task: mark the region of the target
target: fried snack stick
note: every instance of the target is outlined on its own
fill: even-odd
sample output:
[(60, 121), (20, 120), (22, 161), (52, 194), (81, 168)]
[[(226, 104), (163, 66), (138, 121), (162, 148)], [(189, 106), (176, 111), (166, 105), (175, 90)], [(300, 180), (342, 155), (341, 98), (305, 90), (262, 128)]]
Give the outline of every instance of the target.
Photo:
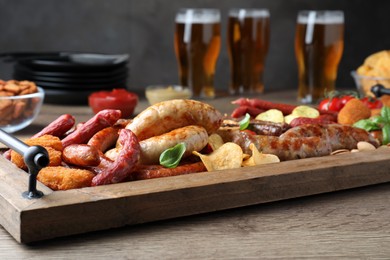
[(92, 180), (95, 175), (91, 172), (87, 170), (83, 169), (75, 169), (62, 166), (55, 167), (46, 167), (40, 170), (36, 179), (53, 190), (64, 190), (80, 188), (92, 186), (91, 185)]
[[(56, 166), (60, 165), (62, 161), (61, 156), (63, 148), (60, 140), (58, 137), (49, 135), (46, 135), (38, 137), (28, 139), (24, 141), (26, 144), (31, 146), (38, 145), (42, 146), (48, 151), (49, 157), (50, 163), (49, 161), (49, 166)], [(23, 156), (12, 150), (10, 153), (10, 158), (11, 162), (15, 164), (18, 167), (22, 169), (27, 170), (27, 166), (25, 165)]]
[(63, 146), (65, 147), (71, 144), (80, 144), (87, 143), (90, 138), (96, 133), (101, 130), (105, 128), (113, 125), (120, 119), (121, 115), (120, 110), (107, 109), (101, 111), (79, 127), (73, 132), (64, 138), (62, 141)]

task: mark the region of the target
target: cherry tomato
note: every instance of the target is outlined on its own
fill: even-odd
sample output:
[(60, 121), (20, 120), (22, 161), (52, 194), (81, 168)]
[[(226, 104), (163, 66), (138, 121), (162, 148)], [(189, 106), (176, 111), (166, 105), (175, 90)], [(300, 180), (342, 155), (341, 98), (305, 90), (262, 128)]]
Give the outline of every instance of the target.
[(348, 95), (347, 95), (345, 96), (340, 97), (341, 108), (343, 108), (347, 102), (356, 97)]
[(345, 95), (341, 96), (336, 96), (331, 98), (327, 98), (321, 101), (318, 108), (321, 111), (328, 111), (339, 112), (345, 105), (348, 101), (354, 98), (354, 96), (350, 95)]
[(322, 111), (333, 111), (337, 112), (341, 110), (342, 106), (341, 103), (341, 99), (338, 97), (334, 97), (332, 98), (327, 98), (321, 101), (318, 107), (319, 110)]
[(134, 93), (128, 91), (124, 89), (114, 89), (111, 91), (103, 91), (95, 92), (90, 95), (88, 99), (89, 105), (92, 109), (94, 113), (98, 112), (105, 109), (116, 109), (122, 111), (122, 118), (129, 118), (133, 113), (138, 102), (138, 96)]
[(365, 105), (371, 109), (375, 109), (382, 108), (383, 104), (379, 99), (372, 97), (365, 97), (361, 98), (361, 100)]

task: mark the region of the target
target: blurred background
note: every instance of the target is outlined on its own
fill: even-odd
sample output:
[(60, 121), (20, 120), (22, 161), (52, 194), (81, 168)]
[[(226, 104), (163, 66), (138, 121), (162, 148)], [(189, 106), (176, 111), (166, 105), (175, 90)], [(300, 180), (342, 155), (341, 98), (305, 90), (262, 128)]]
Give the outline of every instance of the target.
[[(256, 0), (145, 0), (141, 1), (131, 0), (71, 0), (63, 1), (41, 0), (0, 0), (0, 53), (27, 51), (39, 52), (60, 51), (92, 52), (114, 54), (126, 53), (130, 54), (128, 89), (142, 94), (146, 86), (153, 84), (173, 84), (178, 83), (177, 65), (173, 47), (174, 17), (177, 10), (182, 7), (211, 7), (220, 9), (222, 13), (222, 47), (217, 66), (215, 84), (217, 89), (227, 90), (229, 81), (229, 62), (226, 44), (227, 14), (229, 8), (240, 7), (269, 8), (271, 15), (271, 41), (265, 69), (265, 92), (297, 88), (297, 71), (294, 52), (294, 37), (296, 16), (299, 9), (339, 9), (345, 11), (345, 44), (343, 56), (340, 64), (337, 84), (337, 88), (355, 88), (349, 71), (356, 69), (367, 56), (377, 51), (390, 48), (390, 36), (388, 24), (390, 24), (390, 1), (372, 0)], [(0, 79), (12, 79), (12, 64), (0, 61)]]

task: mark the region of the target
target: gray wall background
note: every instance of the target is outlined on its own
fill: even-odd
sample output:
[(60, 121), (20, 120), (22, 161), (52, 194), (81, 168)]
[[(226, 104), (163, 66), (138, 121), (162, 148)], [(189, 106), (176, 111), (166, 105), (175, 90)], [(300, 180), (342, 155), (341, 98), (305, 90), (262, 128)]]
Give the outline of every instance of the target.
[[(111, 53), (129, 53), (131, 57), (128, 88), (142, 94), (146, 86), (152, 84), (173, 84), (178, 82), (176, 61), (173, 46), (174, 20), (175, 12), (182, 7), (208, 7), (219, 8), (222, 13), (222, 32), (223, 42), (216, 73), (216, 85), (218, 89), (226, 90), (229, 82), (229, 63), (226, 45), (226, 24), (228, 8), (245, 7), (268, 8), (271, 14), (271, 45), (265, 68), (265, 86), (267, 91), (296, 88), (297, 75), (294, 51), (294, 35), (296, 15), (299, 9), (344, 9), (346, 24), (344, 53), (339, 69), (339, 77), (337, 83), (338, 88), (353, 88), (354, 84), (350, 75), (350, 71), (357, 68), (368, 54), (384, 49), (390, 49), (390, 1), (370, 0), (233, 0), (110, 0), (68, 0), (64, 1), (48, 0), (0, 0), (0, 52), (31, 51), (73, 51)], [(12, 76), (12, 64), (0, 62), (0, 78), (9, 80)]]

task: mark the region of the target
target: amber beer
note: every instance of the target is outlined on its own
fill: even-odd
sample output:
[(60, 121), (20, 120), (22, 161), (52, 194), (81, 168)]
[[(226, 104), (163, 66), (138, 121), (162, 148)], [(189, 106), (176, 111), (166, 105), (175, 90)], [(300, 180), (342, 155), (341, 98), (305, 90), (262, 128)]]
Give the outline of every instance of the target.
[(298, 15), (295, 39), (295, 51), (298, 68), (298, 100), (303, 103), (314, 103), (324, 96), (327, 91), (331, 91), (335, 89), (335, 83), (337, 76), (338, 66), (342, 56), (344, 43), (344, 17), (342, 11), (301, 11)]
[(175, 34), (174, 39), (176, 56), (179, 67), (179, 80), (181, 85), (191, 87), (194, 97), (200, 97), (211, 98), (215, 96), (214, 77), (216, 65), (220, 50), (221, 40), (220, 32), (221, 28), (220, 21), (220, 14), (219, 10), (213, 9), (183, 9), (177, 14), (175, 22)]
[(229, 13), (227, 39), (231, 69), (230, 94), (255, 93), (263, 93), (264, 89), (263, 77), (264, 65), (269, 48), (270, 34), (270, 18), (269, 11), (265, 9), (232, 9)]

